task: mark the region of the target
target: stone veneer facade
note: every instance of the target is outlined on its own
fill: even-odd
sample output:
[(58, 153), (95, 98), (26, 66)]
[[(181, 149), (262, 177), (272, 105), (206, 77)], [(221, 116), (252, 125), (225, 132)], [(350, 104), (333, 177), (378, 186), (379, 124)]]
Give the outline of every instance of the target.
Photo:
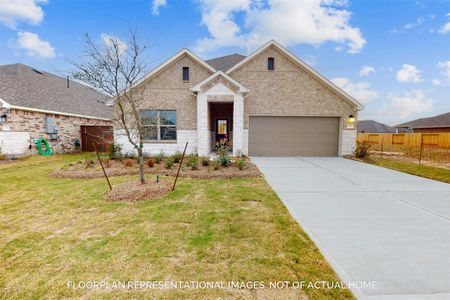
[[(42, 138), (46, 138), (49, 142), (56, 153), (68, 153), (76, 151), (74, 144), (75, 139), (81, 140), (80, 126), (84, 125), (103, 126), (112, 126), (112, 121), (107, 120), (87, 118), (72, 116), (45, 113), (33, 111), (0, 108), (0, 115), (7, 114), (7, 123), (0, 123), (0, 149), (2, 149), (2, 153), (8, 154), (21, 155), (36, 154), (36, 146), (33, 139)], [(58, 128), (57, 140), (50, 140), (45, 128), (45, 116), (54, 117), (55, 124)], [(29, 150), (29, 145), (32, 145), (32, 151)]]
[[(209, 102), (233, 102), (233, 153), (248, 154), (248, 136), (249, 116), (319, 116), (340, 117), (339, 155), (351, 154), (355, 146), (356, 140), (356, 122), (348, 125), (348, 119), (351, 114), (357, 119), (358, 110), (356, 105), (318, 79), (307, 70), (300, 66), (279, 48), (271, 45), (240, 67), (228, 74), (231, 78), (248, 89), (249, 93), (240, 93), (234, 84), (222, 76), (217, 77), (203, 84), (202, 88), (196, 93), (189, 90), (213, 74), (210, 70), (188, 55), (184, 54), (152, 77), (141, 83), (140, 87), (145, 89), (142, 109), (163, 110), (177, 110), (177, 141), (170, 143), (153, 142), (145, 144), (145, 151), (150, 154), (157, 154), (161, 152), (168, 154), (183, 150), (185, 141), (189, 141), (190, 145), (187, 152), (196, 152), (201, 155), (208, 155), (211, 150), (211, 132), (208, 107)], [(119, 130), (115, 130), (115, 139), (123, 144), (124, 152), (134, 152)], [(182, 67), (190, 67), (190, 82), (183, 82), (181, 76)], [(275, 57), (275, 70), (267, 71), (267, 57)]]

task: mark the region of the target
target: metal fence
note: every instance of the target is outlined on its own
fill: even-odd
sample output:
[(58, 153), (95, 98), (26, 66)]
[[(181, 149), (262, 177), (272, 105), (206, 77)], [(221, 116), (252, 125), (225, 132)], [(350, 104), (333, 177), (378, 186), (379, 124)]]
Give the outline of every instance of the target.
[(358, 134), (357, 140), (359, 143), (364, 142), (370, 144), (370, 154), (373, 156), (411, 162), (420, 164), (450, 168), (450, 133), (413, 133), (391, 134), (377, 134), (365, 133), (363, 134)]

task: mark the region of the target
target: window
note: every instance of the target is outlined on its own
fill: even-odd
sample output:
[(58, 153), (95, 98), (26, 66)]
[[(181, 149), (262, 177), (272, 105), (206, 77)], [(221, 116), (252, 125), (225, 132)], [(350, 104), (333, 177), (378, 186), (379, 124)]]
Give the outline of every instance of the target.
[(274, 59), (273, 57), (269, 57), (267, 63), (268, 63), (267, 66), (268, 70), (274, 70)]
[(182, 73), (183, 81), (189, 81), (189, 67), (183, 67), (182, 69)]
[(144, 124), (144, 139), (152, 141), (169, 140), (176, 140), (176, 111), (155, 111), (147, 110), (145, 111), (141, 111), (141, 117)]

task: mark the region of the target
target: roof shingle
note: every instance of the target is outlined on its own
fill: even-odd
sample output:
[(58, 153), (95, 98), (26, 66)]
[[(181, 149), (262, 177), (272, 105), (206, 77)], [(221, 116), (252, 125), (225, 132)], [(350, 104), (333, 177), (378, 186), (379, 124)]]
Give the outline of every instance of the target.
[(396, 132), (395, 128), (394, 128), (390, 126), (373, 120), (361, 120), (363, 121), (358, 121), (357, 125), (357, 129), (358, 133), (394, 133)]
[(204, 61), (207, 63), (215, 69), (218, 70), (222, 71), (226, 71), (241, 61), (246, 57), (240, 54), (235, 53), (235, 54), (228, 55), (208, 60)]
[(13, 64), (9, 65), (0, 66), (0, 98), (11, 105), (43, 110), (101, 118), (110, 119), (112, 115), (111, 108), (105, 105), (107, 96), (85, 85), (69, 80), (69, 87), (67, 87), (67, 79), (43, 71), (39, 71), (31, 67), (21, 64)]
[(403, 127), (412, 128), (426, 128), (441, 127), (445, 127), (450, 126), (450, 112), (442, 114), (433, 117), (423, 118), (404, 123), (394, 126), (396, 127), (400, 127), (405, 128)]

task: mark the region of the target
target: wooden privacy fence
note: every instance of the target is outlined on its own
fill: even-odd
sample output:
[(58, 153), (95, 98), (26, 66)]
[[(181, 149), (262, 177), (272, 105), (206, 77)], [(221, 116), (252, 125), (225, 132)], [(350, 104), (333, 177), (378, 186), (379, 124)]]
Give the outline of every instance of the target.
[(396, 159), (408, 159), (412, 162), (418, 162), (420, 165), (423, 161), (429, 164), (450, 166), (450, 133), (379, 133), (359, 133), (357, 136), (357, 142), (360, 143), (365, 142), (370, 144), (370, 149), (371, 155), (376, 155), (388, 157)]

